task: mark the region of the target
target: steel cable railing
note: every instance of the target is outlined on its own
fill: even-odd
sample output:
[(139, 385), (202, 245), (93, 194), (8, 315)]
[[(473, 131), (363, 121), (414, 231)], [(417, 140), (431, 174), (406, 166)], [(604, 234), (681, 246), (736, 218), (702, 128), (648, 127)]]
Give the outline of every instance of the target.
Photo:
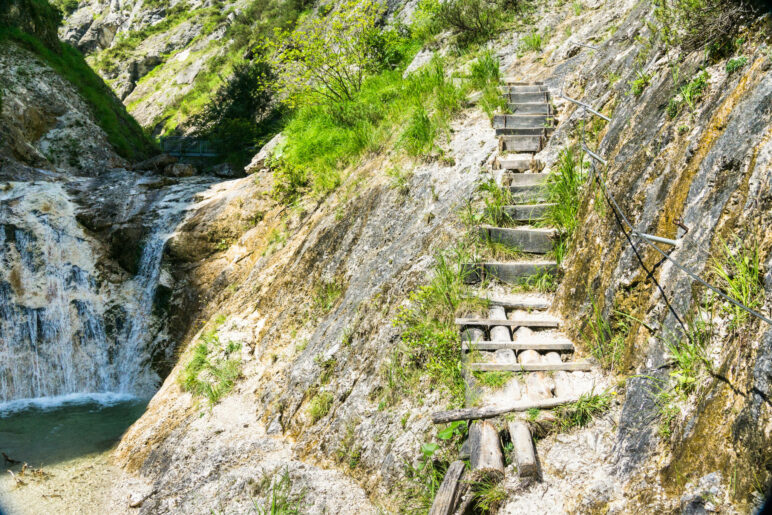
[[(604, 166), (608, 165), (607, 161), (587, 147), (584, 132), (584, 126), (582, 126), (581, 135), (581, 146), (583, 151), (591, 160), (591, 174), (598, 182), (604, 194), (604, 198), (613, 211), (618, 222), (641, 265), (647, 273), (647, 278), (651, 278), (657, 286), (670, 310), (684, 330), (688, 332), (680, 316), (676, 313), (663, 289), (653, 276), (655, 269), (666, 260), (670, 261), (677, 269), (713, 292), (726, 301), (772, 326), (772, 319), (732, 298), (725, 293), (718, 287), (704, 280), (696, 273), (683, 264), (679, 262), (654, 243), (661, 243), (677, 247), (682, 243), (683, 237), (675, 240), (644, 233), (635, 228), (620, 207), (617, 201), (609, 191), (605, 181), (595, 166), (595, 161)], [(652, 270), (648, 269), (629, 235), (637, 236), (644, 243), (663, 256)], [(610, 122), (613, 120), (595, 110), (588, 104), (569, 97), (564, 94), (561, 87), (560, 97), (581, 107), (585, 113), (589, 112)], [(698, 249), (704, 256), (711, 257), (710, 253)], [(626, 231), (623, 223), (628, 227)], [(690, 240), (696, 245), (696, 241)]]

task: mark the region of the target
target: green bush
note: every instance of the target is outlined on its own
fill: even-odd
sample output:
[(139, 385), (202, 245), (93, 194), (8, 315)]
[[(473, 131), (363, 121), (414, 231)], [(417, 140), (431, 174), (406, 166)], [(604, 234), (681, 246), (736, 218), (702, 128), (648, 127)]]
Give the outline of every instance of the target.
[(710, 57), (716, 58), (725, 55), (734, 48), (734, 39), (743, 19), (753, 11), (747, 3), (734, 0), (654, 0), (657, 32), (660, 38), (670, 45), (677, 46), (687, 52), (702, 48), (706, 49)]
[(465, 44), (484, 41), (491, 39), (501, 27), (501, 15), (499, 3), (487, 0), (449, 0), (440, 3), (436, 11), (436, 15), (443, 25), (452, 28), (458, 35), (460, 41)]
[(726, 64), (726, 70), (727, 74), (731, 75), (732, 74), (746, 65), (748, 61), (748, 57), (742, 56), (741, 57), (735, 58), (730, 59)]
[(192, 116), (189, 123), (195, 127), (197, 136), (211, 140), (220, 154), (228, 156), (228, 161), (237, 167), (243, 167), (254, 153), (254, 148), (265, 141), (277, 131), (279, 114), (273, 101), (273, 83), (275, 76), (269, 64), (259, 58), (252, 61), (235, 64), (233, 74), (218, 90), (211, 98), (202, 111)]
[(538, 33), (532, 30), (532, 32), (523, 36), (521, 40), (521, 48), (524, 52), (531, 51), (537, 51), (537, 52), (542, 50), (542, 36)]

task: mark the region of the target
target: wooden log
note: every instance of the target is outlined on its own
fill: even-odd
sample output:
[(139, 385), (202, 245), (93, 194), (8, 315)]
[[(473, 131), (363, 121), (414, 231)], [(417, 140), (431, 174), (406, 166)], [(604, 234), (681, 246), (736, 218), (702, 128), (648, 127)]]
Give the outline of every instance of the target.
[(476, 371), (502, 371), (525, 372), (554, 371), (562, 370), (565, 371), (592, 371), (592, 363), (579, 361), (580, 362), (563, 362), (559, 364), (540, 363), (523, 365), (519, 364), (481, 363), (472, 363), (469, 365), (471, 370)]
[(459, 318), (455, 319), (455, 325), (485, 326), (514, 326), (537, 327), (556, 328), (559, 324), (559, 320), (548, 315), (530, 315), (532, 316), (513, 317), (509, 320), (503, 319), (466, 318)]
[(538, 472), (538, 468), (533, 441), (528, 425), (522, 421), (511, 421), (508, 425), (511, 440), (513, 444), (518, 473), (520, 477), (535, 476)]
[(439, 488), (435, 497), (430, 511), (430, 515), (448, 515), (452, 514), (459, 499), (459, 491), (462, 484), (460, 481), (465, 469), (465, 465), (463, 461), (458, 460), (451, 463)]
[(513, 342), (491, 341), (484, 340), (475, 342), (462, 342), (462, 350), (468, 350), (472, 349), (481, 350), (489, 350), (510, 349), (514, 351), (536, 350), (549, 351), (574, 351), (574, 346), (569, 340), (549, 341), (545, 340), (543, 341), (523, 342)]
[[(509, 326), (505, 325), (497, 325), (491, 327), (490, 331), (491, 341), (511, 342), (512, 339)], [(506, 320), (506, 314), (504, 306), (491, 306), (489, 309), (489, 319), (500, 319)]]
[(472, 470), (477, 471), (483, 471), (491, 477), (501, 479), (504, 474), (504, 462), (498, 432), (494, 426), (489, 421), (478, 421), (473, 423), (469, 433), (470, 447), (470, 462)]
[(445, 411), (436, 412), (432, 414), (432, 421), (436, 424), (453, 422), (459, 420), (478, 420), (492, 418), (506, 413), (518, 411), (526, 411), (533, 408), (540, 409), (550, 409), (565, 404), (576, 402), (579, 399), (573, 398), (555, 398), (536, 401), (521, 401), (507, 406), (503, 406), (476, 408), (467, 408)]
[[(542, 372), (536, 372), (528, 375), (525, 379), (527, 395), (531, 400), (546, 399), (551, 398), (552, 396), (547, 376)], [(518, 360), (521, 366), (538, 366), (543, 363), (541, 355), (532, 349), (519, 353)]]

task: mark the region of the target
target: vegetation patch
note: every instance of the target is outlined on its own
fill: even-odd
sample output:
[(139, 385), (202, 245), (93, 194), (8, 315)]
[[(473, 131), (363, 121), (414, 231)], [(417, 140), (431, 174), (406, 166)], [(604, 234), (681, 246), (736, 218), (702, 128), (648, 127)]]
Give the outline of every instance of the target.
[[(760, 252), (757, 242), (751, 238), (741, 239), (735, 236), (733, 251), (727, 242), (721, 242), (718, 256), (713, 259), (712, 270), (728, 296), (753, 310), (757, 310), (763, 305), (764, 299)], [(745, 323), (750, 316), (748, 312), (730, 303), (725, 303), (723, 310), (731, 316), (730, 329), (736, 329)]]
[(287, 467), (284, 470), (266, 474), (257, 482), (255, 490), (256, 495), (265, 496), (264, 500), (252, 500), (255, 511), (258, 515), (299, 515), (306, 512), (307, 507), (304, 501), (306, 494), (305, 489), (295, 493), (292, 492), (292, 480)]
[(210, 405), (216, 404), (219, 400), (230, 392), (241, 372), (241, 360), (237, 357), (232, 357), (242, 348), (240, 343), (229, 342), (224, 347), (221, 343), (215, 328), (202, 335), (198, 344), (194, 347), (193, 356), (185, 366), (178, 379), (182, 388), (196, 396), (206, 397)]
[(568, 147), (560, 153), (557, 167), (551, 171), (547, 181), (547, 192), (548, 202), (555, 204), (549, 208), (545, 215), (544, 224), (552, 226), (558, 231), (558, 236), (554, 244), (553, 250), (557, 263), (560, 264), (567, 253), (568, 247), (578, 224), (578, 215), (581, 197), (582, 186), (585, 182), (586, 174), (582, 168), (581, 159), (577, 152), (575, 147)]
[(599, 394), (591, 393), (581, 395), (576, 402), (563, 405), (554, 410), (560, 427), (563, 431), (576, 427), (583, 427), (590, 423), (593, 419), (610, 409), (613, 392), (605, 391)]
[(451, 395), (451, 404), (459, 406), (463, 404), (465, 385), (461, 372), (461, 345), (455, 320), (456, 314), (481, 310), (486, 307), (486, 302), (473, 296), (464, 280), (469, 272), (461, 265), (469, 262), (469, 254), (462, 248), (458, 247), (436, 255), (434, 268), (429, 283), (410, 294), (408, 305), (401, 308), (394, 323), (402, 330), (401, 340), (402, 344), (396, 351), (386, 372), (391, 393), (402, 392), (412, 396), (417, 393), (414, 389), (421, 378), (429, 379), (433, 387), (442, 388)]
[(308, 409), (308, 413), (311, 417), (314, 423), (326, 416), (329, 412), (332, 406), (334, 398), (332, 392), (323, 391), (316, 394), (311, 398)]

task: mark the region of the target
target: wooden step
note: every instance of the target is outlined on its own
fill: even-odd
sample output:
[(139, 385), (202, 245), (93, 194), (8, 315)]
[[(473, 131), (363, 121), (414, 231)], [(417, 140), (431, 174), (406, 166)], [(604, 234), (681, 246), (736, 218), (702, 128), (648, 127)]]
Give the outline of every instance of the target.
[(546, 137), (547, 132), (547, 128), (499, 128), (495, 130), (496, 136), (517, 135), (524, 136), (535, 136)]
[(507, 177), (510, 181), (510, 186), (538, 186), (546, 184), (549, 177), (549, 173), (512, 173), (507, 175)]
[(560, 320), (550, 315), (541, 313), (510, 317), (511, 319), (472, 318), (455, 318), (455, 324), (462, 326), (473, 326), (490, 327), (494, 326), (523, 327), (556, 328), (560, 326)]
[(542, 351), (556, 351), (554, 352), (566, 351), (573, 352), (575, 348), (572, 342), (566, 340), (553, 342), (546, 341), (542, 342), (507, 342), (487, 341), (467, 342), (462, 340), (462, 350), (467, 351), (471, 349), (480, 350), (488, 350), (511, 349), (517, 351), (531, 350)]
[(547, 88), (543, 85), (510, 85), (506, 86), (501, 86), (499, 89), (502, 94), (521, 93), (548, 92)]
[(469, 369), (473, 371), (507, 371), (520, 372), (555, 371), (591, 371), (593, 367), (591, 363), (579, 361), (577, 362), (547, 363), (528, 364), (508, 363), (510, 364), (498, 363), (473, 363), (469, 364)]
[(548, 100), (548, 92), (525, 92), (523, 93), (508, 93), (503, 95), (507, 100), (507, 102), (511, 104), (528, 103), (546, 103)]
[(543, 103), (540, 102), (536, 103), (509, 103), (509, 108), (512, 114), (536, 114), (547, 115), (551, 114), (551, 107), (549, 103)]
[(485, 299), (493, 306), (501, 306), (507, 309), (540, 310), (546, 310), (551, 306), (552, 300), (551, 295), (536, 293), (516, 293), (504, 294), (486, 291), (477, 295)]
[(503, 209), (507, 216), (514, 221), (529, 221), (543, 219), (548, 209), (556, 205), (552, 203), (544, 203), (542, 204), (526, 204), (506, 206)]
[(494, 162), (494, 168), (508, 170), (518, 172), (527, 171), (533, 169), (541, 169), (541, 164), (538, 160), (534, 160), (532, 154), (511, 154), (513, 155), (497, 156)]
[(513, 77), (504, 77), (502, 80), (503, 83), (510, 86), (534, 86), (532, 85), (541, 86), (545, 85), (543, 81), (524, 81), (520, 79)]
[(517, 135), (513, 136), (499, 136), (499, 150), (503, 152), (539, 152), (542, 147), (542, 136), (526, 136)]
[(511, 185), (510, 189), (512, 197), (512, 201), (518, 204), (536, 204), (544, 202), (547, 200), (547, 193), (546, 188), (542, 185), (525, 186), (519, 185)]
[(526, 253), (547, 254), (552, 248), (556, 230), (549, 228), (504, 228), (485, 225), (479, 228), (481, 236), (495, 242), (516, 248)]
[(511, 128), (515, 129), (522, 128), (549, 128), (553, 125), (554, 117), (547, 114), (499, 114), (494, 116), (492, 124), (494, 129), (500, 129)]
[(476, 264), (471, 263), (463, 264), (462, 267), (467, 273), (465, 279), (468, 284), (479, 282), (483, 278), (493, 278), (505, 283), (521, 283), (526, 279), (537, 275), (544, 272), (555, 273), (557, 269), (557, 265), (555, 261), (522, 261), (520, 262), (509, 262), (505, 263), (497, 262), (488, 262)]

